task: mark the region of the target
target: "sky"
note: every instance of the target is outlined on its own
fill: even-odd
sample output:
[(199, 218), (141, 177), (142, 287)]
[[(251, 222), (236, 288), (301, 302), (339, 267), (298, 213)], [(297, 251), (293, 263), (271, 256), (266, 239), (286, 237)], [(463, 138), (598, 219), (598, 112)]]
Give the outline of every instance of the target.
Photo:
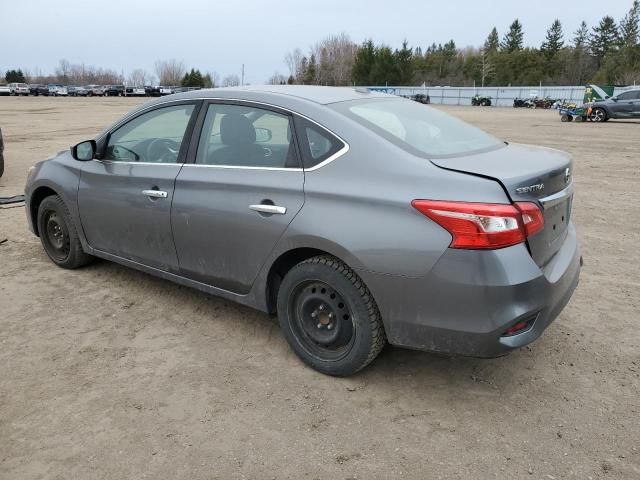
[(539, 47), (552, 20), (559, 18), (563, 25), (566, 40), (570, 38), (583, 19), (591, 28), (605, 15), (612, 15), (618, 22), (631, 7), (631, 0), (499, 0), (395, 1), (283, 0), (262, 1), (258, 0), (63, 0), (0, 0), (0, 71), (15, 68), (52, 74), (60, 59), (112, 69), (127, 76), (133, 68), (143, 68), (153, 75), (155, 60), (175, 58), (204, 72), (217, 72), (221, 78), (229, 74), (241, 74), (241, 64), (245, 64), (245, 82), (253, 84), (265, 83), (274, 72), (289, 73), (284, 60), (285, 54), (297, 47), (306, 52), (310, 46), (330, 34), (347, 33), (356, 44), (370, 38), (397, 48), (406, 38), (413, 47), (454, 40), (459, 48), (482, 45), (491, 29), (496, 26), (501, 38), (516, 17), (524, 26), (525, 44)]

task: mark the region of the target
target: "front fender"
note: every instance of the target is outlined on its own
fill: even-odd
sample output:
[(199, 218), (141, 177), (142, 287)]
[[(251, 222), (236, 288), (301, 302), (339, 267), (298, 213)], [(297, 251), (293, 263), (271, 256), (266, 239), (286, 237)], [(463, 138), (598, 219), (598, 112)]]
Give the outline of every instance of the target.
[(30, 229), (34, 234), (38, 235), (36, 220), (38, 207), (43, 198), (51, 194), (58, 195), (64, 202), (68, 209), (84, 250), (90, 250), (85, 238), (80, 219), (77, 200), (78, 187), (80, 178), (81, 164), (72, 158), (69, 152), (65, 151), (50, 159), (36, 164), (35, 169), (29, 178), (25, 187), (25, 205)]

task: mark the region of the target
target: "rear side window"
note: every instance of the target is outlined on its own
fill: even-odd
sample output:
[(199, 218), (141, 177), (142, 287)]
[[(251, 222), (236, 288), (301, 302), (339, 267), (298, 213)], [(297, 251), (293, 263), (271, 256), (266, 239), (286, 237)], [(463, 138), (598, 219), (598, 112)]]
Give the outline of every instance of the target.
[(344, 148), (345, 144), (333, 134), (307, 120), (300, 118), (296, 118), (296, 129), (300, 139), (304, 162), (304, 168), (308, 169), (314, 167), (330, 158)]
[(382, 100), (360, 100), (336, 103), (331, 107), (412, 154), (430, 157), (447, 157), (482, 152), (504, 147), (504, 143), (479, 129), (441, 111), (406, 99), (386, 99)]

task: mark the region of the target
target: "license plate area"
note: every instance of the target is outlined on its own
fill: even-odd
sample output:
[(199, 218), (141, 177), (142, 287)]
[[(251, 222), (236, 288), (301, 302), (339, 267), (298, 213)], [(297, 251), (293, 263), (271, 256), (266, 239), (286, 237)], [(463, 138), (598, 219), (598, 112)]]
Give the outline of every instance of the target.
[(560, 201), (545, 207), (544, 215), (545, 219), (545, 228), (547, 235), (547, 244), (551, 245), (566, 232), (570, 220), (572, 200), (573, 196), (571, 195)]

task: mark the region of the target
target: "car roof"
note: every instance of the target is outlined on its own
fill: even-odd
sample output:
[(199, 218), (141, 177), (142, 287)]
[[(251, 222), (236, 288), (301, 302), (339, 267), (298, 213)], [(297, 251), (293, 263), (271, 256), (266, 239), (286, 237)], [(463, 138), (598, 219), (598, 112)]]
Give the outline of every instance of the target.
[(274, 94), (286, 97), (293, 97), (324, 105), (346, 101), (367, 98), (388, 98), (392, 95), (369, 91), (367, 88), (344, 87), (332, 87), (297, 85), (259, 85), (257, 86), (229, 87), (210, 89), (204, 89), (176, 94), (172, 95), (172, 99), (177, 99), (182, 98), (187, 99), (196, 97), (199, 98), (234, 98), (242, 97), (242, 93), (265, 94)]

